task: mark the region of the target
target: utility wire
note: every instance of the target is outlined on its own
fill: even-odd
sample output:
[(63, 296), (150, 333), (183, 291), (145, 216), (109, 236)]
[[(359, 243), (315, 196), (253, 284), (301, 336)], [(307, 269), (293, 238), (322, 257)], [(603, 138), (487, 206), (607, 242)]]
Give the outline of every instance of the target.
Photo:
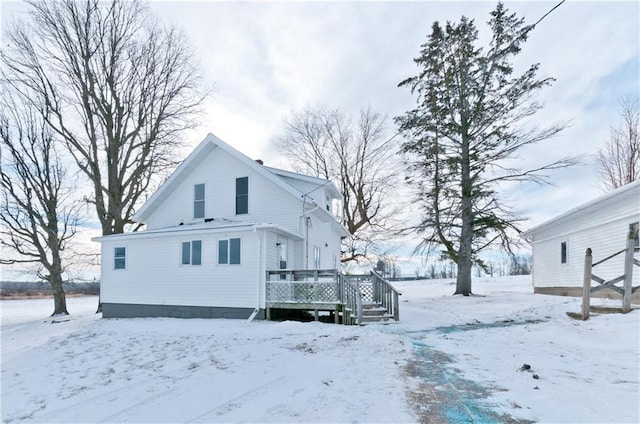
[(567, 0), (563, 0), (551, 9), (545, 14), (535, 23), (531, 26), (532, 30), (537, 25), (550, 14)]

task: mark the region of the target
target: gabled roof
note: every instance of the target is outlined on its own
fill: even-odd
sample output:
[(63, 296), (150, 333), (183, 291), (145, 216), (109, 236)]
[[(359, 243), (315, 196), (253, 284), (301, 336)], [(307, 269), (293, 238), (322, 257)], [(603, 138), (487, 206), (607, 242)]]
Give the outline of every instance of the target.
[(574, 219), (602, 207), (606, 207), (617, 198), (624, 198), (635, 195), (638, 203), (638, 209), (640, 212), (640, 196), (633, 191), (640, 191), (640, 180), (628, 184), (586, 203), (583, 204), (557, 216), (522, 233), (522, 237), (528, 238), (540, 231), (557, 224)]
[(265, 166), (265, 168), (277, 175), (282, 177), (294, 179), (304, 182), (318, 185), (317, 189), (325, 185), (326, 185), (330, 193), (334, 199), (341, 199), (342, 195), (333, 182), (329, 180), (317, 177), (302, 174), (280, 169)]
[[(283, 179), (284, 176), (296, 179), (321, 186), (326, 185), (331, 188), (331, 193), (341, 199), (340, 193), (331, 181), (267, 167), (246, 156), (214, 135), (209, 133), (204, 139), (173, 173), (143, 205), (134, 215), (133, 220), (137, 222), (145, 222), (153, 211), (162, 203), (179, 183), (185, 179), (190, 172), (198, 166), (211, 151), (218, 148), (230, 155), (282, 189), (296, 198), (302, 200), (306, 194)], [(306, 202), (310, 203), (311, 196), (307, 196)]]

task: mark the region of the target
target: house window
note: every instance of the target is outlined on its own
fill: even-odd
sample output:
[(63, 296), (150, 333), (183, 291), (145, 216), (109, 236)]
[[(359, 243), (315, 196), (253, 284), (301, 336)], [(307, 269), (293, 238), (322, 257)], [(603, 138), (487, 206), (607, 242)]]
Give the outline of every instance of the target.
[(202, 248), (202, 244), (201, 240), (196, 240), (192, 241), (182, 242), (182, 246), (181, 265), (201, 265)]
[(640, 227), (640, 222), (636, 222), (629, 225), (629, 231), (630, 237), (634, 239), (634, 247), (639, 247), (640, 245), (640, 237), (639, 233)]
[(218, 264), (241, 264), (241, 242), (240, 238), (230, 238), (232, 239), (219, 240), (218, 257)]
[(240, 178), (236, 178), (236, 214), (248, 214), (248, 177), (242, 177)]
[(126, 269), (126, 248), (124, 247), (115, 247), (114, 250), (114, 269), (118, 270), (121, 269)]
[(562, 264), (566, 264), (567, 262), (567, 242), (562, 242), (561, 245), (561, 262)]
[(205, 184), (195, 184), (194, 187), (194, 194), (193, 217), (195, 219), (200, 218), (204, 218), (205, 214)]
[(321, 258), (320, 253), (320, 249), (318, 246), (314, 246), (314, 261), (315, 269), (320, 269)]

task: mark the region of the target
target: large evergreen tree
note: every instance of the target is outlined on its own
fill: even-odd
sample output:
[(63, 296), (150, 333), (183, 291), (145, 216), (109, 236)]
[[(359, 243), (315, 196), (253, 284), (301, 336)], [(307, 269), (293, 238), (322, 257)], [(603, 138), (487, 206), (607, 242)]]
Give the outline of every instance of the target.
[(503, 202), (499, 194), (500, 183), (511, 181), (545, 181), (545, 171), (571, 165), (574, 161), (568, 157), (531, 170), (515, 169), (510, 159), (523, 148), (556, 135), (565, 125), (557, 123), (541, 129), (527, 120), (543, 106), (535, 100), (536, 93), (553, 82), (552, 78), (537, 77), (539, 64), (533, 64), (521, 74), (515, 75), (513, 62), (534, 25), (526, 26), (523, 19), (510, 12), (499, 2), (488, 23), (492, 36), (487, 48), (479, 46), (478, 31), (473, 20), (464, 17), (457, 23), (447, 22), (443, 28), (437, 21), (433, 24), (431, 33), (415, 61), (419, 68), (419, 74), (401, 82), (399, 86), (409, 86), (417, 98), (417, 107), (395, 119), (406, 139), (403, 149), (413, 171), (410, 179), (417, 191), (416, 204), (421, 205), (422, 219), (416, 229), (422, 237), (421, 248), (442, 248), (444, 255), (456, 263), (458, 268), (456, 294), (471, 295), (471, 273), (473, 264), (484, 266), (477, 253), (490, 246), (498, 245), (510, 253), (518, 231), (517, 224), (522, 218)]

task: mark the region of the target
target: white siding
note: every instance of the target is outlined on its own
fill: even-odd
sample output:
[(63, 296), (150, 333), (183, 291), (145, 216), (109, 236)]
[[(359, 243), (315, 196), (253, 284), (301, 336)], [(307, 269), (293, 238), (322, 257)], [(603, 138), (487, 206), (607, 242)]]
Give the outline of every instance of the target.
[[(593, 263), (597, 262), (625, 248), (629, 225), (640, 220), (640, 199), (637, 190), (626, 195), (611, 198), (606, 205), (602, 204), (587, 210), (578, 212), (538, 230), (533, 235), (533, 281), (535, 287), (561, 287), (582, 286), (585, 250), (591, 247), (593, 254)], [(607, 280), (624, 274), (624, 254), (620, 255), (594, 268), (593, 273)], [(561, 264), (561, 242), (567, 242), (567, 264)], [(640, 268), (634, 267), (634, 285), (640, 284)]]
[[(340, 269), (340, 237), (336, 231), (332, 228), (332, 223), (326, 215), (321, 211), (317, 211), (311, 214), (311, 225), (309, 229), (308, 254), (308, 268), (312, 270), (315, 266), (314, 261), (314, 246), (320, 247), (320, 258), (321, 260), (320, 269)], [(306, 255), (303, 259), (303, 264), (307, 263)]]
[[(102, 244), (102, 287), (101, 300), (105, 303), (118, 303), (164, 305), (182, 305), (254, 308), (257, 302), (258, 281), (262, 271), (260, 267), (260, 255), (261, 249), (259, 232), (246, 231), (244, 232), (212, 233), (186, 236), (174, 233), (163, 237), (128, 237), (125, 241), (105, 240)], [(218, 265), (218, 239), (241, 238), (241, 265)], [(181, 242), (191, 240), (202, 240), (202, 266), (181, 265)], [(114, 247), (127, 247), (127, 263), (126, 270), (113, 270)]]
[[(219, 147), (198, 150), (200, 154), (180, 173), (174, 175), (172, 186), (166, 186), (170, 192), (162, 192), (162, 200), (144, 213), (148, 231), (162, 229), (167, 231), (102, 237), (102, 302), (107, 303), (245, 308), (264, 307), (265, 271), (278, 269), (277, 242), (287, 243), (287, 269), (302, 269), (306, 267), (305, 248), (308, 244), (310, 253), (309, 268), (313, 267), (313, 247), (318, 246), (321, 250), (321, 269), (333, 268), (340, 265), (340, 232), (334, 227), (335, 223), (326, 211), (325, 191), (322, 187), (312, 194), (320, 200), (318, 209), (306, 213), (312, 220), (308, 243), (276, 229), (259, 229), (253, 230), (229, 228), (227, 234), (220, 228), (203, 229), (198, 235), (184, 235), (185, 232), (195, 233), (195, 226), (179, 225), (205, 221), (193, 218), (194, 184), (205, 184), (205, 218), (224, 219), (246, 223), (272, 223), (304, 238), (306, 234), (303, 216), (303, 195), (297, 196), (263, 175), (257, 165), (246, 163)], [(218, 240), (241, 237), (242, 253), (240, 265), (218, 265)], [(202, 240), (202, 265), (181, 265), (181, 242)], [(235, 215), (236, 178), (248, 177), (249, 205), (247, 214)], [(114, 247), (126, 247), (126, 270), (113, 270)], [(315, 186), (300, 182), (298, 186), (311, 191)], [(307, 201), (307, 210), (313, 206)]]
[[(176, 186), (160, 206), (153, 211), (147, 221), (147, 229), (154, 229), (175, 226), (182, 222), (193, 222), (193, 185), (201, 183), (205, 183), (205, 218), (223, 218), (233, 220), (252, 222), (268, 222), (283, 226), (294, 232), (298, 232), (298, 218), (302, 213), (302, 196), (299, 200), (261, 175), (253, 169), (220, 149), (215, 148), (203, 158), (201, 163)], [(249, 177), (249, 214), (235, 215), (235, 188), (236, 178)]]

